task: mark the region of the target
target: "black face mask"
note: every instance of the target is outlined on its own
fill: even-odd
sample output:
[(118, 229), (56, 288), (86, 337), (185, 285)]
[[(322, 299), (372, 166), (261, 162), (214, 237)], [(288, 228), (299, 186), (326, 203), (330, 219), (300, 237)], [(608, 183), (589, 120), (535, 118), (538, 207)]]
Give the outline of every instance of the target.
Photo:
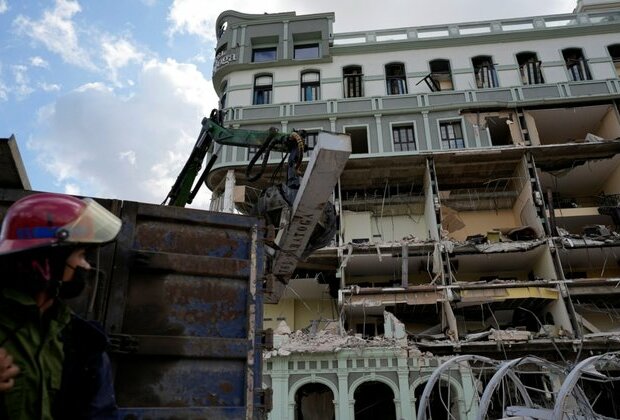
[(92, 282), (95, 287), (94, 281), (98, 277), (101, 281), (104, 277), (105, 273), (102, 271), (95, 268), (87, 269), (80, 266), (74, 267), (74, 274), (72, 280), (61, 282), (58, 296), (63, 299), (70, 299), (79, 296), (83, 291), (87, 282)]

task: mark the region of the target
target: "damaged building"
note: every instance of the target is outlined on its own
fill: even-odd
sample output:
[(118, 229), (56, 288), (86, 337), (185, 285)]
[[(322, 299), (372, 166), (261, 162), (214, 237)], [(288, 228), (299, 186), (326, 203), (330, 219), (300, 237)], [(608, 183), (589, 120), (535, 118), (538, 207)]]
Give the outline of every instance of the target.
[[(265, 352), (264, 386), (273, 390), (272, 419), (472, 419), (481, 418), (620, 418), (620, 403), (612, 397), (620, 369), (616, 352), (620, 347), (620, 1), (580, 0), (571, 14), (334, 34), (334, 13), (299, 15), (288, 13), (251, 15), (228, 10), (219, 16), (213, 80), (228, 127), (264, 130), (275, 126), (279, 131), (305, 130), (307, 146), (313, 147), (321, 130), (349, 134), (353, 150), (333, 195), (339, 228), (331, 244), (302, 261), (278, 302), (265, 305), (264, 324), (274, 330), (274, 349)], [(248, 182), (245, 170), (256, 150), (224, 145), (206, 182), (213, 192), (212, 210), (247, 212), (256, 200), (260, 188)], [(273, 153), (262, 187), (277, 178), (281, 154)]]

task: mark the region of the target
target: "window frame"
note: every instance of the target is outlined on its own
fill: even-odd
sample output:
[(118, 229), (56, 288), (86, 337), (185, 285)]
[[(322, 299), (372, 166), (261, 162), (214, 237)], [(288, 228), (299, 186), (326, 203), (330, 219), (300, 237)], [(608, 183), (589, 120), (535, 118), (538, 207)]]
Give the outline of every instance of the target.
[[(351, 124), (347, 125), (343, 125), (342, 128), (342, 132), (346, 134), (346, 130), (349, 128), (365, 128), (366, 130), (366, 140), (367, 150), (369, 150), (365, 153), (353, 153), (353, 151), (352, 151), (351, 155), (355, 154), (356, 155), (367, 156), (371, 154), (370, 135), (370, 125), (368, 124)], [(352, 148), (353, 150), (353, 145), (352, 144)]]
[[(300, 102), (308, 102), (319, 101), (321, 97), (321, 75), (319, 70), (311, 69), (301, 71), (300, 76)], [(303, 81), (305, 75), (309, 74), (315, 74), (319, 77), (317, 81)], [(316, 89), (312, 91), (316, 93), (311, 99), (306, 96), (307, 88)]]
[[(428, 64), (431, 78), (433, 81), (435, 86), (438, 87), (437, 91), (455, 91), (453, 73), (452, 71), (450, 59), (441, 58), (437, 58), (432, 60), (429, 60)], [(443, 75), (448, 74), (451, 86), (451, 89), (442, 89), (441, 86), (440, 80), (436, 80), (432, 75)], [(444, 62), (448, 64), (448, 72), (434, 72), (432, 68), (432, 63)]]
[[(515, 58), (518, 66), (519, 75), (523, 86), (529, 86), (536, 85), (545, 84), (545, 77), (543, 71), (542, 61), (538, 58), (538, 54), (533, 51), (522, 51), (515, 54)], [(535, 75), (533, 83), (529, 81), (529, 73), (524, 72), (526, 66), (531, 63), (535, 63), (535, 70), (538, 74), (539, 80), (537, 83)], [(520, 60), (520, 56), (523, 57), (527, 55), (531, 55), (524, 60)], [(536, 73), (532, 73), (533, 75)]]
[[(263, 105), (268, 105), (273, 104), (273, 73), (261, 73), (254, 76), (252, 94), (252, 105), (256, 106)], [(257, 102), (257, 94), (258, 90), (265, 92), (268, 90), (270, 93), (268, 102), (264, 102), (260, 103)], [(260, 85), (257, 87), (256, 81), (262, 77), (271, 77), (271, 84), (267, 85)], [(269, 89), (266, 88), (268, 85)]]
[[(388, 96), (399, 95), (404, 95), (408, 94), (408, 83), (405, 63), (401, 62), (391, 62), (384, 65), (384, 70), (386, 85), (386, 92)], [(390, 93), (391, 91), (390, 87), (392, 81), (400, 81), (404, 82), (402, 86), (404, 87), (404, 92)], [(388, 75), (388, 67), (393, 67), (398, 65), (402, 67), (402, 75), (392, 76)]]
[[(620, 43), (615, 43), (617, 44), (611, 44), (606, 47), (608, 53), (611, 60), (612, 66), (617, 78), (620, 78)], [(614, 58), (614, 55), (612, 55), (612, 49), (617, 49), (619, 54)]]
[[(486, 89), (499, 88), (500, 86), (499, 77), (495, 63), (493, 61), (493, 56), (487, 55), (478, 55), (471, 58), (471, 61), (474, 72), (474, 79), (477, 89)], [(487, 67), (491, 73), (491, 77), (486, 79), (486, 81), (481, 78), (479, 84), (479, 79), (478, 75), (483, 67)], [(483, 59), (487, 59), (491, 66), (485, 66), (482, 62), (478, 66), (474, 61), (481, 60)], [(492, 83), (488, 83), (489, 79)], [(485, 83), (489, 85), (487, 87)]]
[[(592, 73), (589, 67), (589, 61), (584, 52), (584, 49), (580, 47), (569, 47), (561, 49), (560, 53), (564, 63), (564, 67), (567, 74), (567, 79), (571, 82), (575, 82), (588, 81), (593, 80)], [(568, 58), (567, 60), (565, 53), (570, 51), (579, 51), (581, 54), (581, 58), (577, 60), (583, 63), (583, 67), (580, 68), (584, 71), (583, 78), (576, 80), (574, 77), (575, 73), (570, 69), (574, 66), (569, 66)]]
[[(420, 151), (419, 146), (418, 139), (417, 126), (416, 121), (412, 120), (413, 121), (394, 121), (390, 122), (390, 128), (392, 147), (392, 151), (395, 153), (405, 153), (418, 152)], [(412, 129), (414, 150), (396, 150), (396, 144), (394, 136), (394, 131), (399, 128), (403, 128), (405, 127), (411, 127)], [(399, 144), (411, 144), (411, 142), (404, 143), (400, 142)]]
[[(293, 45), (293, 59), (296, 60), (312, 60), (319, 59), (321, 56), (321, 52), (320, 43), (318, 42), (301, 42)], [(312, 47), (316, 47), (316, 56), (314, 57), (299, 57), (299, 59), (296, 55), (298, 48), (302, 49), (303, 48), (309, 48)]]
[[(364, 97), (364, 88), (363, 71), (361, 65), (349, 65), (342, 68), (343, 86), (343, 96), (345, 99), (352, 98)], [(348, 78), (359, 78), (359, 95), (350, 95), (348, 87)], [(346, 73), (346, 69), (359, 69), (360, 74), (350, 73)]]
[[(277, 61), (278, 57), (278, 49), (277, 45), (270, 46), (268, 45), (266, 46), (262, 45), (260, 46), (252, 47), (251, 52), (251, 63), (260, 63)], [(262, 52), (271, 51), (272, 49), (274, 53), (274, 57), (273, 59), (261, 60), (256, 61), (256, 52)]]
[[(316, 134), (316, 142), (311, 147), (315, 147), (317, 141), (318, 143), (318, 136), (320, 131), (325, 131), (324, 127), (313, 127), (309, 128), (298, 128), (298, 130), (302, 130), (306, 131), (307, 134)], [(310, 154), (310, 151), (306, 149), (303, 154), (304, 158), (309, 158)]]
[(228, 80), (223, 80), (220, 85), (220, 90), (221, 94), (219, 100), (220, 109), (224, 109), (226, 106), (227, 97), (228, 89)]
[[(468, 149), (469, 145), (467, 136), (467, 132), (465, 128), (465, 122), (463, 117), (459, 118), (441, 118), (436, 120), (437, 126), (440, 150), (459, 150)], [(449, 148), (444, 147), (444, 141), (442, 137), (441, 125), (445, 123), (454, 123), (459, 122), (460, 124), (463, 143), (464, 147), (460, 148), (453, 148), (447, 147)]]

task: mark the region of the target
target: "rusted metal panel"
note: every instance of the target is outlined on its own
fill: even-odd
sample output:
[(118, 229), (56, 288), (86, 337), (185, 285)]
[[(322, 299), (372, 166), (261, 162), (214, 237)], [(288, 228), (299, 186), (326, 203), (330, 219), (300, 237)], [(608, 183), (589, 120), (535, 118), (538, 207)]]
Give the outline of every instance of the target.
[(110, 301), (105, 321), (106, 329), (118, 337), (120, 344), (113, 355), (117, 396), (122, 418), (261, 418), (261, 402), (257, 391), (262, 386), (261, 369), (262, 288), (257, 283), (263, 272), (263, 250), (257, 233), (260, 228), (258, 220), (243, 216), (129, 202), (124, 202), (122, 212), (123, 228), (117, 242)]

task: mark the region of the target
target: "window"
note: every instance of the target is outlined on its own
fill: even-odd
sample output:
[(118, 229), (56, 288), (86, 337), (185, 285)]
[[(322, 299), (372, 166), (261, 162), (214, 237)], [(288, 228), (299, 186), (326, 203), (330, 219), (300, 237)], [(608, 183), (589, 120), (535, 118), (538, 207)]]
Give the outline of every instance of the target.
[(220, 89), (221, 94), (220, 99), (220, 109), (224, 109), (226, 107), (227, 89), (227, 82), (225, 81), (223, 82), (222, 83)]
[(271, 75), (260, 75), (255, 77), (254, 86), (253, 105), (271, 104), (272, 94), (272, 81), (273, 79)]
[(254, 48), (252, 51), (252, 62), (260, 62), (275, 61), (277, 57), (277, 47), (273, 47), (261, 48)]
[(497, 74), (495, 67), (492, 61), (492, 57), (488, 56), (480, 56), (472, 58), (472, 64), (473, 64), (476, 82), (478, 88), (494, 88), (499, 86)]
[(517, 54), (517, 58), (522, 82), (525, 85), (531, 85), (544, 83), (542, 72), (542, 67), (541, 63), (538, 59), (536, 53), (530, 52), (524, 52)]
[(363, 95), (363, 87), (362, 80), (363, 76), (361, 66), (348, 66), (343, 69), (343, 76), (344, 96), (345, 98), (362, 97)]
[(613, 62), (615, 69), (617, 78), (618, 77), (620, 77), (620, 44), (616, 44), (614, 45), (608, 46), (608, 50)]
[(566, 64), (567, 69), (570, 75), (570, 79), (573, 81), (578, 81), (591, 80), (592, 78), (588, 66), (587, 61), (584, 56), (582, 50), (578, 48), (569, 48), (562, 51), (563, 57)]
[(365, 154), (369, 152), (368, 146), (368, 142), (367, 127), (345, 127), (345, 133), (350, 135), (351, 141), (352, 150), (352, 154)]
[(407, 94), (407, 86), (405, 69), (404, 64), (400, 63), (393, 63), (385, 66), (386, 75), (387, 91), (388, 95), (392, 95)]
[(312, 149), (316, 146), (318, 139), (318, 131), (306, 131), (305, 141), (306, 147), (304, 152), (304, 156), (309, 157), (312, 152), (311, 148)]
[(453, 84), (452, 80), (450, 62), (444, 59), (437, 59), (429, 62), (430, 70), (431, 71), (430, 76), (431, 90), (436, 91), (453, 90)]
[(228, 27), (228, 22), (226, 21), (224, 21), (218, 28), (216, 32), (216, 36), (218, 40), (224, 33)]
[(446, 122), (440, 122), (440, 131), (442, 146), (443, 149), (456, 149), (465, 148), (465, 143), (462, 130), (461, 123), (460, 121), (450, 121)]
[(312, 101), (320, 99), (320, 76), (319, 72), (313, 71), (309, 71), (301, 74), (301, 101)]
[(308, 44), (304, 45), (294, 45), (294, 59), (312, 59), (319, 58), (319, 44)]
[(392, 134), (394, 146), (394, 151), (415, 151), (416, 147), (414, 129), (414, 124), (400, 124), (398, 125), (392, 125)]

